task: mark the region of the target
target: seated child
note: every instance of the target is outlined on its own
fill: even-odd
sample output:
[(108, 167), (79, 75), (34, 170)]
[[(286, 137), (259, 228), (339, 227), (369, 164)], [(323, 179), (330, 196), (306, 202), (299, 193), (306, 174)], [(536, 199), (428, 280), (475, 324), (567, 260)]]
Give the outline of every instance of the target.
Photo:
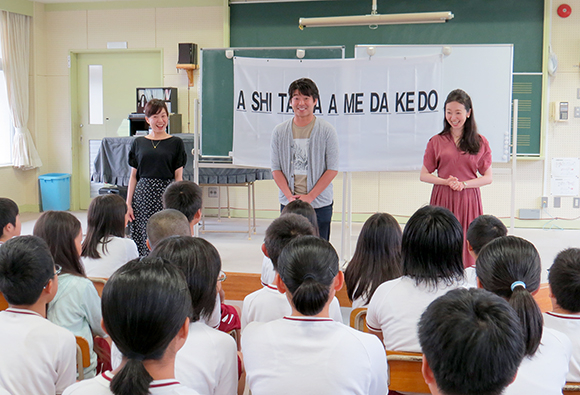
[(183, 346), (188, 335), (191, 300), (184, 277), (180, 270), (162, 259), (145, 258), (141, 260), (136, 259), (129, 262), (113, 274), (105, 286), (102, 294), (103, 318), (103, 326), (123, 355), (122, 364), (114, 370), (105, 372), (95, 378), (78, 382), (65, 390), (64, 395), (108, 394), (121, 395), (151, 395), (172, 394), (194, 395), (198, 393), (182, 385), (175, 379), (174, 366), (176, 352)]
[(335, 294), (343, 285), (344, 277), (338, 266), (338, 255), (330, 243), (316, 236), (301, 236), (293, 239), (283, 250), (275, 265), (278, 272), (276, 279), (278, 290), (285, 294), (291, 307), (290, 314), (270, 322), (252, 322), (246, 327), (242, 339), (242, 347), (247, 375), (247, 382), (253, 395), (280, 394), (383, 395), (387, 393), (388, 369), (383, 345), (375, 337), (332, 320), (329, 315), (329, 309)]
[(194, 226), (200, 221), (202, 214), (201, 210), (202, 206), (202, 189), (194, 182), (184, 180), (182, 181), (174, 182), (169, 185), (163, 195), (163, 209), (174, 209), (180, 211), (186, 216), (191, 228), (191, 234), (194, 235)]
[(500, 395), (506, 386), (513, 382), (524, 355), (524, 343), (522, 329), (516, 313), (505, 300), (489, 292), (479, 289), (455, 289), (438, 298), (430, 304), (422, 315), (419, 324), (419, 338), (423, 354), (423, 376), (433, 395)]
[[(310, 203), (300, 200), (294, 200), (286, 205), (282, 211), (281, 215), (292, 213), (300, 215), (306, 218), (312, 225), (314, 229), (314, 235), (319, 236), (319, 232), (316, 212)], [(262, 265), (261, 280), (263, 287), (274, 283), (276, 273), (271, 260), (266, 253), (263, 244), (262, 248), (264, 255)]]
[(580, 382), (580, 249), (574, 248), (570, 248), (559, 253), (549, 271), (548, 278), (550, 286), (550, 295), (553, 307), (551, 312), (544, 313), (544, 326), (561, 332), (568, 336), (572, 343), (572, 356), (570, 361), (569, 370), (567, 377), (567, 382)]
[(148, 220), (146, 230), (147, 237), (146, 244), (150, 251), (154, 250), (155, 246), (163, 239), (170, 236), (191, 236), (191, 229), (185, 215), (177, 210), (171, 209), (165, 209), (152, 215)]
[(0, 198), (0, 245), (8, 240), (13, 237), (21, 235), (21, 225), (18, 206), (15, 202), (10, 199), (6, 198)]
[[(196, 183), (189, 181), (178, 181), (169, 185), (163, 195), (163, 204), (165, 209), (174, 209), (179, 211), (185, 215), (190, 223), (191, 231), (191, 235), (194, 235), (194, 227), (200, 221), (202, 214), (201, 210), (202, 206), (202, 190)], [(225, 299), (225, 295), (220, 282), (218, 285), (218, 292), (216, 308), (214, 320), (219, 319), (218, 330), (228, 333), (235, 330), (238, 331), (241, 329), (240, 319), (241, 311), (235, 306), (224, 304)]]
[(232, 336), (210, 327), (206, 323), (215, 309), (218, 279), (221, 269), (221, 260), (216, 248), (204, 239), (184, 236), (176, 236), (167, 238), (161, 241), (150, 256), (164, 259), (172, 263), (182, 270), (187, 281), (193, 307), (193, 311), (190, 317), (189, 335), (183, 347), (177, 354), (175, 364), (175, 370), (176, 378), (184, 385), (195, 390), (202, 395), (225, 394), (235, 394), (238, 384), (237, 346)]
[(87, 277), (109, 278), (113, 272), (130, 260), (139, 257), (137, 247), (134, 241), (125, 237), (126, 217), (127, 207), (124, 199), (114, 193), (95, 197), (90, 204), (87, 215), (88, 228), (86, 236), (82, 244), (81, 258)]
[(541, 270), (540, 256), (533, 244), (526, 240), (515, 236), (503, 236), (492, 241), (483, 247), (477, 259), (476, 267), (478, 284), (484, 289), (494, 293), (507, 300), (517, 313), (524, 334), (525, 350), (525, 357), (520, 366), (515, 381), (506, 388), (504, 395), (539, 394), (561, 395), (569, 368), (572, 346), (567, 336), (555, 330), (543, 326), (543, 316), (532, 294), (540, 288)]
[[(503, 222), (493, 215), (480, 215), (471, 222), (466, 234), (468, 251), (475, 261), (482, 248), (488, 243), (496, 238), (508, 235), (507, 234), (507, 229)], [(465, 273), (466, 279), (470, 286), (477, 287), (475, 266), (465, 268)]]
[[(285, 296), (279, 293), (276, 284), (269, 284), (263, 288), (248, 295), (244, 298), (242, 310), (242, 330), (249, 323), (253, 321), (264, 322), (275, 320), (291, 313), (291, 307)], [(314, 229), (310, 222), (305, 218), (297, 214), (285, 214), (274, 220), (267, 229), (262, 250), (271, 260), (276, 271), (278, 258), (282, 250), (290, 241), (299, 236), (310, 235), (314, 235)], [(338, 322), (342, 322), (342, 315), (340, 310), (340, 306), (337, 299), (333, 298), (331, 302), (330, 317)]]
[(82, 234), (81, 223), (75, 216), (68, 212), (62, 211), (46, 211), (39, 217), (32, 232), (46, 241), (56, 264), (62, 266), (62, 272), (59, 276), (59, 285), (57, 294), (48, 305), (47, 312), (47, 318), (52, 322), (71, 331), (76, 336), (80, 336), (87, 340), (90, 350), (90, 366), (84, 369), (84, 374), (87, 379), (96, 375), (97, 355), (93, 349), (93, 335), (106, 336), (101, 326), (101, 300), (93, 284), (86, 276), (80, 260)]
[(0, 289), (9, 304), (9, 309), (0, 312), (0, 387), (12, 394), (23, 394), (48, 395), (61, 394), (65, 388), (75, 382), (76, 372), (76, 344), (74, 335), (69, 331), (48, 321), (45, 317), (46, 306), (56, 295), (58, 287), (58, 274), (60, 267), (56, 266), (46, 243), (40, 238), (33, 236), (20, 236), (7, 241), (0, 249)]
[(345, 281), (348, 297), (352, 302), (352, 309), (367, 306), (377, 287), (387, 281), (400, 277), (402, 273), (401, 260), (401, 242), (402, 234), (400, 225), (394, 217), (386, 213), (375, 213), (364, 224), (358, 239), (354, 254), (345, 271)]
[(453, 289), (465, 287), (463, 259), (462, 255), (463, 245), (463, 231), (457, 218), (446, 208), (434, 206), (425, 206), (416, 211), (406, 224), (403, 232), (401, 249), (402, 259), (402, 277), (384, 282), (376, 290), (370, 301), (367, 314), (367, 327), (383, 341), (387, 350), (417, 352), (421, 352), (416, 329), (421, 315), (427, 306), (438, 297)]

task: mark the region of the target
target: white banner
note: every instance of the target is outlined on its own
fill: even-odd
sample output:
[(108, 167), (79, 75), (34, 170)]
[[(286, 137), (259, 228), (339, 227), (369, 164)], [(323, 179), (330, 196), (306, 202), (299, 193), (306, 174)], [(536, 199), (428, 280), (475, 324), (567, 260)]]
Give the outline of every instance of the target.
[(447, 92), (441, 92), (442, 56), (431, 56), (390, 58), (301, 60), (241, 58), (234, 58), (234, 117), (233, 158), (234, 164), (270, 168), (270, 135), (275, 126), (293, 116), (287, 90), (292, 81), (304, 77), (312, 79), (319, 87), (320, 99), (314, 111), (315, 115), (333, 124), (338, 133), (341, 171), (395, 171), (420, 169), (426, 144), (430, 137), (442, 130), (444, 113), (441, 111)]

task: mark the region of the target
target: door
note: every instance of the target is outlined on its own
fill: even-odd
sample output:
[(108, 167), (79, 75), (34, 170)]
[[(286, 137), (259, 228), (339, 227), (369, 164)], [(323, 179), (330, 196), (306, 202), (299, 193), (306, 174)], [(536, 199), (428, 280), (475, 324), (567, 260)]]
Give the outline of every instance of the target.
[[(76, 89), (72, 98), (73, 141), (77, 141), (76, 152), (77, 164), (76, 168), (77, 182), (73, 182), (73, 189), (77, 188), (77, 193), (73, 193), (73, 199), (78, 196), (79, 209), (87, 209), (92, 198), (96, 195), (101, 184), (92, 185), (92, 195), (90, 182), (92, 165), (91, 151), (95, 154), (95, 147), (98, 147), (98, 141), (105, 137), (129, 136), (129, 126), (128, 115), (137, 110), (136, 87), (162, 87), (162, 55), (160, 51), (146, 51), (140, 52), (126, 51), (116, 51), (111, 53), (76, 53), (76, 79), (72, 78), (72, 83), (76, 82)], [(89, 149), (92, 144), (93, 150)]]

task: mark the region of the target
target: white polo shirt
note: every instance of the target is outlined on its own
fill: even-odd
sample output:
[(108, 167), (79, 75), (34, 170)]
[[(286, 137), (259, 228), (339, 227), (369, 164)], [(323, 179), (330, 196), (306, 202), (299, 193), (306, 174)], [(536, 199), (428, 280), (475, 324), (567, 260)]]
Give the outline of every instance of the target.
[(276, 272), (274, 269), (271, 259), (265, 256), (263, 258), (261, 275), (261, 279), (262, 285), (266, 286), (268, 284), (273, 284), (275, 279)]
[[(110, 383), (114, 376), (109, 370), (96, 377), (76, 383), (66, 389), (63, 395), (113, 395), (109, 387)], [(165, 380), (154, 380), (150, 385), (149, 390), (151, 395), (199, 395), (197, 392), (180, 384), (176, 379), (167, 379)]]
[(48, 395), (61, 394), (65, 388), (76, 381), (76, 341), (74, 336), (71, 332), (52, 323), (40, 315), (30, 310), (11, 308), (0, 312), (0, 387), (13, 394), (21, 394)]
[(572, 346), (570, 341), (567, 336), (555, 330), (544, 327), (540, 344), (538, 349), (532, 358), (525, 357), (518, 370), (515, 381), (507, 387), (503, 394), (504, 395), (542, 394), (543, 395), (562, 395), (562, 388), (566, 382), (566, 377), (568, 372)]
[(421, 315), (429, 304), (437, 298), (456, 288), (464, 287), (464, 283), (455, 282), (450, 285), (439, 283), (436, 287), (423, 283), (416, 285), (415, 280), (406, 276), (385, 282), (378, 287), (369, 302), (366, 321), (369, 328), (374, 331), (382, 332), (386, 349), (390, 350), (414, 352), (421, 352), (418, 336), (417, 327)]
[[(242, 330), (251, 322), (267, 322), (279, 319), (285, 316), (292, 314), (292, 309), (285, 294), (280, 293), (275, 285), (269, 284), (259, 290), (255, 291), (244, 298), (242, 309), (241, 325)], [(329, 315), (332, 319), (338, 322), (343, 323), (340, 304), (335, 296), (330, 305)]]
[(564, 314), (552, 312), (548, 312), (543, 314), (544, 320), (544, 327), (553, 329), (567, 335), (572, 344), (572, 355), (570, 360), (569, 371), (567, 378), (567, 382), (580, 382), (580, 315), (576, 314)]
[(190, 324), (188, 337), (184, 345), (177, 353), (175, 363), (175, 376), (182, 384), (197, 391), (200, 395), (231, 395), (236, 393), (238, 383), (237, 360), (237, 345), (232, 336), (218, 330), (211, 328), (201, 321)]
[(352, 395), (385, 395), (388, 391), (388, 370), (384, 348), (377, 337), (361, 332), (328, 318), (288, 316), (268, 323), (253, 322), (247, 326), (242, 337), (242, 349), (247, 375), (247, 382), (253, 395), (275, 394), (280, 395), (313, 394)]
[(135, 243), (132, 239), (117, 237), (112, 237), (106, 245), (107, 252), (104, 251), (103, 244), (99, 242), (97, 246), (97, 251), (102, 258), (80, 257), (84, 267), (87, 277), (95, 277), (108, 278), (119, 268), (131, 260), (139, 257), (137, 247)]

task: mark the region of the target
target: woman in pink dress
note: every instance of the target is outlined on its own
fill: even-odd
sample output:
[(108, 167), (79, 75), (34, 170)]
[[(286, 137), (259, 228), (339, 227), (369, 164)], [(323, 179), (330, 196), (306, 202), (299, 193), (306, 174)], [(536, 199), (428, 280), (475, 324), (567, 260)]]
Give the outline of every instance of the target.
[[(463, 90), (457, 89), (449, 93), (445, 103), (445, 111), (444, 130), (431, 138), (427, 145), (420, 177), (421, 181), (434, 184), (430, 204), (447, 208), (455, 214), (464, 229), (464, 249), (463, 254), (465, 267), (474, 266), (475, 262), (469, 253), (465, 234), (471, 221), (483, 213), (481, 197), (479, 187), (492, 183), (491, 151), (487, 139), (478, 133), (476, 123), (474, 119), (471, 98)], [(431, 174), (437, 169), (437, 175)]]

